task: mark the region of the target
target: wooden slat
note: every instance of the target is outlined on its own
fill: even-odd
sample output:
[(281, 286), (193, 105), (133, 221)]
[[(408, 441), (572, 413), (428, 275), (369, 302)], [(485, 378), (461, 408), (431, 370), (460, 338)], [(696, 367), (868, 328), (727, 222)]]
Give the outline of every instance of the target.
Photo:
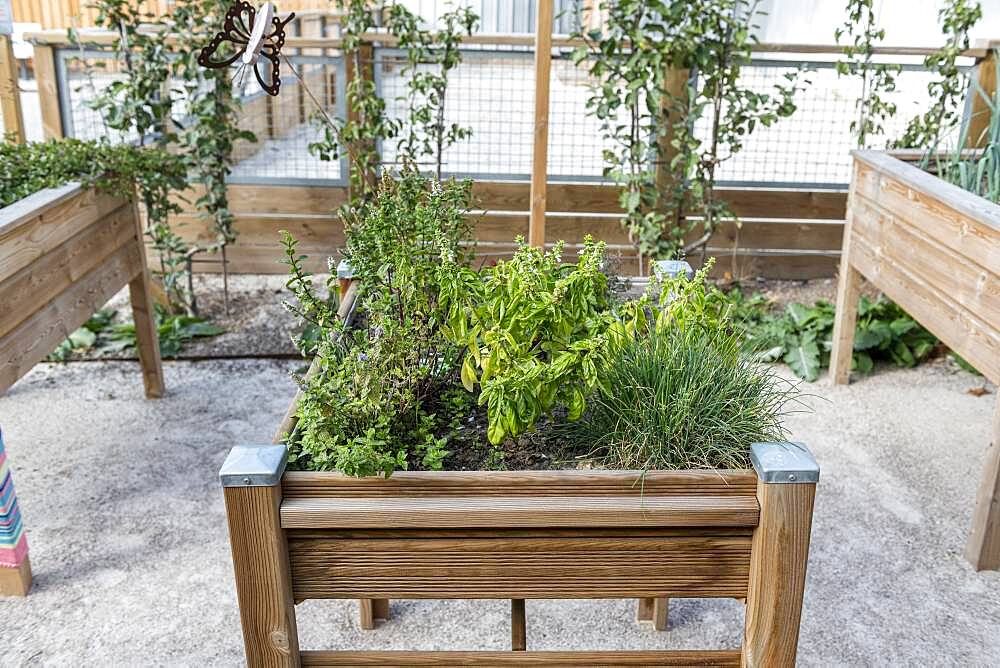
[(530, 221), (528, 243), (536, 247), (543, 247), (546, 239), (545, 224), (547, 182), (549, 109), (552, 41), (553, 0), (537, 0), (536, 5), (535, 64), (534, 101), (534, 123), (530, 195)]
[(1000, 265), (996, 265), (993, 270), (977, 265), (910, 223), (909, 219), (897, 216), (860, 194), (852, 207), (852, 229), (867, 241), (879, 254), (905, 266), (906, 270), (915, 274), (932, 287), (978, 317), (1000, 337), (1000, 272)]
[(752, 526), (756, 524), (758, 509), (755, 500), (737, 496), (620, 496), (478, 497), (451, 497), (444, 499), (430, 497), (332, 498), (285, 499), (282, 504), (281, 516), (283, 528), (399, 528), (495, 527), (680, 526)]
[(5, 133), (12, 134), (16, 143), (22, 143), (26, 141), (26, 137), (18, 84), (17, 64), (13, 53), (11, 37), (7, 35), (0, 35), (0, 114), (3, 120), (3, 129)]
[(142, 270), (142, 261), (138, 244), (127, 244), (120, 249), (55, 299), (19, 325), (0, 341), (0, 392), (9, 387), (35, 364), (43, 359), (70, 333), (79, 327), (113, 295)]
[(954, 302), (951, 295), (942, 292), (930, 284), (925, 279), (894, 260), (890, 252), (882, 252), (878, 239), (868, 239), (857, 229), (853, 235), (852, 262), (863, 275), (951, 348), (956, 351), (991, 380), (1000, 381), (1000, 337), (992, 326), (978, 316)]
[(451, 471), (429, 472), (399, 471), (387, 479), (379, 477), (355, 478), (337, 473), (290, 471), (283, 477), (284, 499), (291, 500), (315, 498), (398, 497), (499, 496), (601, 496), (694, 495), (755, 497), (757, 478), (753, 471), (630, 471), (566, 470), (562, 471)]
[(138, 204), (139, 195), (138, 191), (130, 204), (132, 215), (133, 230), (137, 240), (136, 245), (139, 252), (142, 269), (129, 283), (130, 302), (136, 336), (136, 345), (143, 377), (146, 398), (161, 398), (165, 392), (165, 383), (160, 352), (159, 331), (155, 315), (151, 279), (147, 268), (148, 262), (144, 246), (140, 241), (143, 236), (143, 225)]
[(10, 207), (0, 210), (0, 280), (4, 280), (60, 245), (96, 221), (101, 220), (124, 205), (126, 200), (80, 188), (76, 185), (71, 184), (63, 187), (35, 194)]
[(301, 653), (302, 665), (315, 667), (412, 666), (549, 666), (554, 667), (599, 666), (603, 668), (613, 668), (637, 666), (682, 666), (691, 667), (702, 666), (735, 667), (740, 666), (741, 652), (733, 650), (676, 650), (672, 651), (661, 651), (521, 652), (377, 652), (306, 651)]
[(393, 598), (532, 598), (624, 598), (652, 596), (746, 597), (752, 536), (747, 529), (740, 535), (716, 536), (673, 535), (669, 536), (468, 538), (325, 538), (289, 531), (289, 553), (295, 599), (372, 597)]
[(0, 283), (0, 338), (79, 280), (125, 244), (137, 241), (131, 205), (126, 204), (97, 222), (86, 227), (81, 231), (7, 278)]

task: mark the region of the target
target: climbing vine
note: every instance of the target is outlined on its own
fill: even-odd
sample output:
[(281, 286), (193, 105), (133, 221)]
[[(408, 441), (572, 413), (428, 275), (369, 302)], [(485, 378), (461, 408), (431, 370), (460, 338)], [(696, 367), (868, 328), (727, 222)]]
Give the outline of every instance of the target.
[[(604, 141), (605, 176), (621, 187), (620, 203), (625, 213), (624, 225), (641, 253), (657, 258), (683, 256), (699, 250), (704, 254), (705, 246), (720, 222), (735, 217), (716, 187), (720, 166), (741, 151), (751, 133), (795, 112), (794, 95), (800, 87), (800, 73), (791, 72), (768, 92), (757, 91), (741, 83), (742, 69), (750, 63), (755, 37), (751, 29), (760, 4), (755, 0), (713, 0), (699, 4), (697, 13), (684, 0), (607, 0), (600, 5), (605, 20), (601, 29), (576, 35), (587, 43), (574, 51), (574, 63), (585, 64), (593, 82), (587, 104), (588, 112), (600, 120)], [(694, 131), (700, 120), (708, 125), (707, 137)], [(669, 186), (664, 188), (662, 173), (667, 172)]]

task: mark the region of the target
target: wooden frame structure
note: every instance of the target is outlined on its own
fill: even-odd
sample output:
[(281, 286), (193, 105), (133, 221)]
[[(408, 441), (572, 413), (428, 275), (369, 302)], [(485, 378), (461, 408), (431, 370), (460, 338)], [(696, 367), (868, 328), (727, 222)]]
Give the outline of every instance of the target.
[[(641, 473), (612, 471), (395, 473), (391, 478), (354, 479), (337, 474), (284, 472), (285, 445), (234, 448), (221, 470), (247, 659), (249, 666), (350, 665), (701, 665), (794, 666), (796, 656), (817, 468), (805, 450), (793, 444), (754, 444), (756, 471), (660, 472)], [(743, 648), (720, 651), (526, 652), (525, 598), (660, 598), (669, 596), (738, 598), (747, 602)], [(294, 604), (316, 598), (362, 598), (363, 619), (388, 618), (389, 598), (497, 598), (512, 600), (512, 652), (301, 652), (298, 645)], [(786, 457), (791, 451), (794, 463), (768, 467), (769, 456)]]
[[(282, 444), (233, 448), (221, 470), (247, 661), (250, 666), (473, 665), (647, 665), (794, 666), (796, 656), (818, 464), (801, 444), (769, 443), (752, 445), (753, 470), (652, 472), (599, 471), (399, 472), (388, 478), (352, 478), (334, 473), (284, 472), (287, 450)], [(737, 598), (747, 605), (744, 640), (741, 649), (717, 651), (528, 652), (524, 600), (531, 598), (639, 598), (639, 618), (664, 626), (669, 596)], [(376, 619), (388, 619), (390, 598), (511, 599), (511, 652), (302, 652), (298, 643), (295, 604), (311, 598), (360, 599), (362, 628), (374, 628)], [(347, 283), (338, 317), (350, 319), (358, 288)], [(295, 428), (296, 395), (275, 440)]]
[[(861, 280), (867, 279), (993, 382), (1000, 383), (1000, 207), (883, 152), (856, 150), (839, 279), (830, 369), (833, 383), (844, 384), (849, 380)], [(988, 451), (966, 556), (978, 570), (1000, 568), (1000, 403), (993, 427), (993, 442)]]
[[(139, 216), (132, 202), (71, 184), (34, 194), (0, 210), (0, 394), (9, 388), (126, 284), (129, 288), (146, 396), (150, 398), (161, 397), (164, 391), (163, 375)], [(8, 547), (14, 557), (6, 560), (0, 558), (0, 595), (26, 595), (31, 581), (26, 545), (22, 548)], [(23, 538), (9, 471), (3, 468), (5, 455), (0, 444), (0, 550), (2, 554), (3, 538)]]

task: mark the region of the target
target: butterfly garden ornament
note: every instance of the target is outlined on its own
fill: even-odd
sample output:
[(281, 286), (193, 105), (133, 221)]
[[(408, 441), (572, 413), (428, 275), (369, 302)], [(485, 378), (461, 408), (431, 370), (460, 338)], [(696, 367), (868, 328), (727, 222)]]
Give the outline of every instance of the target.
[[(249, 69), (253, 69), (257, 82), (266, 93), (272, 96), (278, 95), (281, 81), (279, 69), (281, 55), (280, 51), (285, 42), (285, 26), (296, 16), (292, 12), (283, 21), (277, 16), (272, 2), (264, 2), (256, 10), (249, 2), (237, 0), (226, 13), (223, 28), (200, 53), (197, 61), (202, 67), (213, 68), (228, 67), (239, 61), (237, 76), (242, 80)], [(218, 56), (218, 50), (226, 43), (230, 44), (232, 55)]]

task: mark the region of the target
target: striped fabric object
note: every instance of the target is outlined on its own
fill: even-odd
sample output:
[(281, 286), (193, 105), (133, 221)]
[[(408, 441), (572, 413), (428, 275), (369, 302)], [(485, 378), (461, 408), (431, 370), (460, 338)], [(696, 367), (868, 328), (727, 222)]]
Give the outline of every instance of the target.
[(11, 471), (8, 465), (3, 441), (2, 432), (0, 432), (0, 567), (19, 567), (27, 556), (28, 549), (13, 484)]

